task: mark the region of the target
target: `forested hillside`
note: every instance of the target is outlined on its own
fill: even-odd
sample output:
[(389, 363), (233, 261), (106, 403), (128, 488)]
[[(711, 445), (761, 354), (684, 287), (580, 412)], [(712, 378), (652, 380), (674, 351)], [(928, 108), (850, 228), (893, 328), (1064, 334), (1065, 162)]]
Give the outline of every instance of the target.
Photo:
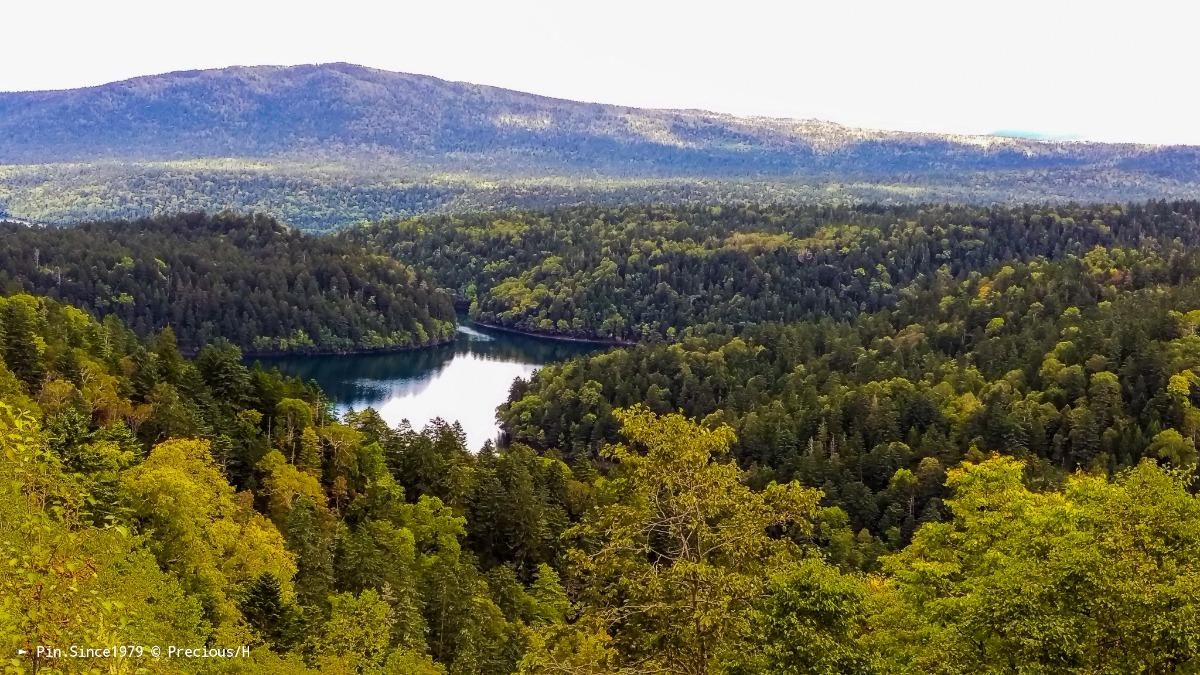
[[(620, 443), (603, 446), (595, 463), (576, 445), (565, 459), (518, 443), (472, 455), (452, 425), (390, 429), (370, 410), (336, 421), (319, 391), (255, 367), (249, 369), (229, 343), (206, 347), (191, 362), (180, 355), (169, 331), (142, 342), (113, 316), (99, 323), (78, 309), (24, 294), (0, 298), (0, 545), (0, 640), (6, 668), (47, 672), (441, 673), (976, 672), (1012, 669), (1100, 673), (1187, 671), (1200, 655), (1200, 504), (1182, 467), (1193, 461), (1194, 308), (1200, 299), (1190, 266), (1163, 265), (1153, 254), (1096, 253), (1083, 280), (1037, 268), (955, 286), (933, 322), (978, 305), (978, 315), (1003, 314), (1035, 297), (1052, 317), (1060, 301), (1076, 303), (1043, 330), (1066, 337), (1039, 369), (1055, 383), (1017, 403), (1052, 419), (1049, 408), (1068, 399), (1080, 414), (1103, 414), (1133, 435), (1102, 435), (1088, 472), (1067, 473), (1087, 441), (1070, 440), (1066, 463), (1017, 435), (995, 446), (985, 432), (964, 463), (944, 471), (897, 469), (889, 480), (890, 512), (912, 515), (927, 490), (938, 493), (936, 516), (881, 543), (817, 487), (769, 481), (763, 471), (728, 459), (745, 442), (713, 415), (701, 424), (640, 405), (608, 413)], [(994, 402), (1023, 391), (1019, 382), (984, 386), (965, 358), (940, 362), (930, 346), (916, 344), (914, 356), (959, 384), (933, 386), (932, 396), (955, 396), (954, 385), (980, 391), (958, 394), (950, 411), (977, 425)], [(248, 658), (167, 659), (134, 650), (121, 657), (49, 658), (33, 647), (73, 645), (251, 646)], [(854, 463), (855, 442), (844, 429), (837, 442), (809, 452), (811, 460)], [(970, 321), (948, 338), (927, 336), (945, 349), (985, 349)], [(1124, 392), (1125, 381), (1162, 367), (1174, 374), (1165, 381), (1146, 379), (1144, 397)], [(1130, 328), (1123, 306), (1150, 299), (1149, 310)], [(855, 388), (854, 364), (834, 359), (814, 369), (837, 368)], [(1158, 425), (1148, 448), (1133, 440), (1142, 424)], [(754, 358), (740, 346), (708, 360)], [(949, 452), (956, 435), (930, 451), (916, 443), (914, 454)], [(1037, 329), (1013, 328), (1012, 338), (1037, 337)], [(804, 388), (807, 372), (797, 367), (791, 380)], [(1109, 474), (1112, 465), (1157, 457)], [(580, 398), (603, 401), (589, 383)], [(936, 408), (926, 429), (944, 425)], [(1041, 289), (1032, 275), (1054, 278)]]
[(896, 306), (907, 294), (973, 271), (989, 270), (1004, 263), (1085, 254), (1096, 246), (1141, 246), (1143, 241), (1199, 243), (1200, 206), (1193, 202), (1156, 202), (1126, 206), (1000, 207), (982, 208), (947, 206), (857, 208), (766, 206), (579, 208), (533, 213), (422, 218), (347, 231), (340, 236), (386, 252), (417, 268), (471, 306), (471, 316), (486, 323), (549, 334), (622, 340), (672, 340), (684, 335), (735, 331), (762, 321), (792, 321), (821, 317), (840, 321)]
[(1194, 403), (1200, 400), (1193, 348), (1200, 319), (1200, 260), (1194, 250), (1097, 249), (1059, 262), (1004, 265), (988, 274), (973, 273), (958, 281), (946, 279), (906, 296), (895, 310), (864, 314), (851, 323), (830, 320), (758, 325), (739, 334), (620, 350), (542, 369), (529, 385), (518, 386), (500, 416), (515, 440), (593, 458), (605, 443), (619, 438), (614, 408), (644, 403), (659, 414), (680, 410), (689, 417), (731, 425), (738, 433), (732, 454), (760, 480), (795, 480), (824, 490), (826, 503), (845, 509), (852, 527), (896, 545), (906, 542), (918, 524), (942, 519), (945, 469), (999, 450), (1026, 461), (1026, 475), (1038, 485), (1056, 485), (1066, 473), (1080, 469), (1109, 473), (1151, 457), (1186, 467), (1196, 462)]
[[(638, 343), (547, 366), (515, 386), (499, 413), (507, 442), (469, 453), (460, 427), (437, 420), (425, 429), (388, 425), (371, 409), (337, 418), (323, 391), (247, 362), (218, 321), (189, 360), (174, 328), (126, 328), (118, 311), (102, 318), (53, 298), (14, 292), (0, 301), (0, 657), (11, 670), (290, 673), (766, 673), (1189, 672), (1200, 665), (1200, 509), (1194, 481), (1200, 425), (1200, 203), (1152, 203), (1097, 207), (797, 209), (788, 207), (601, 210), (409, 221), (336, 238), (308, 239), (263, 218), (181, 216), (155, 222), (98, 224), (64, 232), (11, 227), (3, 246), (35, 253), (0, 259), (14, 287), (33, 268), (57, 297), (82, 297), (114, 278), (148, 299), (172, 289), (307, 273), (328, 296), (370, 306), (336, 271), (365, 267), (450, 306), (424, 274), (472, 300), (478, 316), (510, 286), (556, 300), (511, 305), (588, 328), (615, 314), (649, 328), (621, 334)], [(119, 657), (52, 658), (34, 648), (72, 644), (251, 648), (248, 656), (190, 661), (133, 651)], [(283, 294), (261, 312), (298, 303)], [(312, 319), (340, 325), (333, 309)]]
[(1157, 162), (1158, 147), (1126, 144), (1044, 142), (1011, 137), (897, 132), (852, 128), (825, 121), (744, 117), (699, 110), (660, 110), (566, 100), (488, 86), (338, 63), (282, 67), (262, 66), (165, 73), (73, 90), (0, 93), (0, 163), (24, 163), (215, 158), (322, 157), (350, 154), (399, 159), (437, 171), (483, 168), (508, 174), (567, 175), (597, 171), (606, 175), (669, 176), (787, 175), (807, 170), (827, 171), (842, 177), (908, 173), (932, 176), (961, 172), (1066, 170), (1099, 168), (1145, 170), (1148, 164), (1166, 175), (1191, 178), (1179, 171), (1196, 162), (1195, 152), (1185, 149), (1175, 155), (1184, 163)]
[(304, 235), (263, 216), (207, 215), (198, 213), (145, 220), (88, 223), (68, 228), (44, 228), (0, 223), (0, 288), (43, 294), (86, 309), (99, 316), (117, 316), (140, 336), (149, 336), (170, 325), (187, 353), (221, 337), (254, 352), (295, 351), (348, 351), (421, 346), (446, 341), (454, 332), (454, 309), (450, 298), (434, 289), (412, 269), (386, 257), (335, 240)]
[[(98, 323), (79, 309), (24, 294), (0, 298), (0, 491), (0, 541), (6, 562), (0, 566), (0, 638), (5, 666), (19, 671), (214, 672), (443, 672), (434, 660), (461, 674), (512, 672), (533, 625), (562, 619), (568, 609), (556, 572), (543, 563), (554, 558), (554, 536), (586, 501), (565, 465), (518, 448), (476, 457), (467, 452), (457, 429), (442, 424), (423, 432), (379, 429), (378, 417), (367, 413), (343, 424), (332, 417), (320, 391), (245, 364), (238, 349), (226, 343), (205, 347), (192, 362), (181, 356), (169, 330), (143, 343), (111, 316)], [(151, 657), (149, 646), (253, 646), (253, 658), (192, 662)], [(101, 645), (144, 645), (147, 651), (122, 658), (38, 659), (35, 646)], [(508, 538), (513, 518), (521, 519), (526, 538)]]

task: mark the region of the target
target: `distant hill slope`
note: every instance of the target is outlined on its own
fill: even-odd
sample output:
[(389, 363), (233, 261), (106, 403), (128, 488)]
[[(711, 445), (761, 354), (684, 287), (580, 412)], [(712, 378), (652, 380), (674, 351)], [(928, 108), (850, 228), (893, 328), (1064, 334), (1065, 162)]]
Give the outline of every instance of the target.
[(650, 110), (561, 100), (487, 86), (444, 81), (433, 77), (383, 71), (345, 64), (286, 67), (241, 67), (150, 76), (77, 90), (0, 94), (0, 162), (15, 163), (109, 159), (151, 160), (231, 156), (268, 157), (305, 152), (391, 154), (448, 163), (447, 152), (503, 157), (520, 166), (543, 162), (568, 168), (596, 167), (654, 169), (669, 174), (719, 174), (728, 169), (779, 172), (806, 168), (899, 171), (950, 169), (1069, 167), (1143, 157), (1158, 150), (1142, 146), (869, 131), (824, 122), (740, 117), (692, 110)]
[[(889, 196), (902, 200), (1119, 199), (1194, 195), (1200, 176), (1200, 148), (1044, 141), (994, 136), (965, 136), (860, 130), (820, 121), (738, 117), (696, 110), (653, 110), (560, 100), (515, 91), (341, 64), (287, 67), (244, 67), (172, 73), (68, 91), (0, 93), (0, 165), (40, 165), (37, 169), (0, 166), (0, 208), (16, 215), (58, 221), (77, 210), (89, 215), (140, 215), (169, 207), (260, 207), (288, 217), (271, 202), (296, 187), (256, 187), (251, 194), (226, 194), (229, 166), (211, 166), (219, 158), (256, 159), (261, 174), (295, 178), (312, 201), (309, 210), (333, 210), (314, 224), (452, 208), (484, 202), (526, 206), (505, 181), (571, 178), (617, 181), (627, 190), (633, 181), (765, 181), (793, 187), (832, 184), (836, 193), (870, 199), (863, 186), (903, 186)], [(401, 178), (403, 191), (418, 188), (422, 200), (364, 207), (360, 196), (347, 206), (310, 194), (333, 179), (367, 187), (375, 203)], [(423, 194), (448, 172), (464, 183)], [(551, 189), (547, 203), (556, 204), (567, 191)], [(43, 206), (32, 203), (33, 190), (42, 185)], [(164, 193), (141, 204), (138, 195)], [(132, 171), (127, 162), (149, 163)], [(485, 181), (491, 193), (473, 189)], [(721, 195), (709, 186), (698, 193)], [(61, 199), (58, 210), (43, 205)], [(191, 201), (173, 203), (185, 192)]]

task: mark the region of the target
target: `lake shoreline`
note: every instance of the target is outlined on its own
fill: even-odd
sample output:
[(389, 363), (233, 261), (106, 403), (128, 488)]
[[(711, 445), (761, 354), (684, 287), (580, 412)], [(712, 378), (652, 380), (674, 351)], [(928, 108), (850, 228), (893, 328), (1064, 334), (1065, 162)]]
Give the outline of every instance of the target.
[[(243, 359), (278, 359), (292, 357), (376, 355), (411, 352), (450, 345), (456, 341), (456, 335), (446, 339), (422, 345), (382, 347), (359, 347), (340, 349), (324, 349), (320, 348), (277, 350), (242, 350)], [(612, 347), (627, 347), (637, 345), (632, 341), (567, 336), (531, 331), (478, 321), (461, 315), (455, 326), (473, 326), (488, 330), (538, 339), (559, 342)], [(193, 357), (199, 353), (184, 352)]]
[(585, 353), (607, 349), (602, 345), (534, 338), (504, 331), (491, 330), (464, 319), (456, 329), (457, 340), (446, 346), (424, 349), (411, 349), (355, 355), (332, 354), (314, 355), (295, 354), (256, 360), (269, 368), (276, 368), (293, 377), (318, 383), (337, 412), (374, 408), (391, 428), (407, 419), (414, 429), (422, 429), (438, 417), (448, 422), (459, 421), (473, 451), (489, 439), (494, 442), (499, 431), (495, 409), (509, 398), (516, 378), (527, 379), (545, 364), (565, 361)]
[(618, 347), (627, 347), (636, 345), (636, 342), (620, 340), (593, 338), (582, 338), (530, 331), (472, 320), (469, 323), (479, 327), (492, 330), (535, 338), (555, 341)]
[(300, 356), (345, 356), (399, 353), (409, 352), (445, 346), (453, 344), (457, 338), (453, 336), (444, 340), (421, 345), (380, 347), (361, 347), (342, 349), (322, 349), (318, 348), (298, 350), (298, 349), (254, 351), (242, 350), (243, 359), (273, 359)]

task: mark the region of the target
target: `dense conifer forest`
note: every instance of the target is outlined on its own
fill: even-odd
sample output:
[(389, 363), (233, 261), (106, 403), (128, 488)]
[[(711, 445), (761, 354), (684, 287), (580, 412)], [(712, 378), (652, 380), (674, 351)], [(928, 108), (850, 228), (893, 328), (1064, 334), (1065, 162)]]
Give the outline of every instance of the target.
[(454, 312), (450, 298), (436, 291), (410, 268), (385, 257), (329, 239), (301, 234), (263, 216), (213, 215), (197, 213), (135, 221), (96, 222), (58, 229), (0, 223), (0, 288), (47, 295), (88, 310), (98, 316), (114, 315), (144, 338), (170, 325), (184, 350), (190, 353), (219, 338), (250, 351), (347, 351), (423, 346), (444, 341), (453, 334)]
[(730, 333), (760, 322), (827, 318), (840, 321), (895, 306), (904, 295), (974, 271), (988, 271), (1003, 264), (1084, 255), (1094, 247), (1131, 246), (1177, 240), (1188, 246), (1200, 243), (1200, 212), (1194, 202), (1154, 202), (1124, 206), (1004, 207), (829, 207), (749, 206), (578, 208), (547, 212), (414, 219), (347, 231), (340, 236), (386, 252), (416, 267), (471, 307), (471, 316), (483, 322), (547, 334), (645, 341), (672, 341), (685, 334)]
[[(1191, 672), (1200, 666), (1200, 504), (1194, 479), (1200, 418), (1200, 202), (1154, 202), (1107, 206), (802, 208), (779, 205), (589, 209), (409, 220), (324, 239), (305, 239), (261, 218), (187, 216), (66, 231), (5, 229), (0, 261), (8, 287), (0, 305), (0, 655), (11, 670), (292, 673), (765, 673)], [(307, 300), (303, 319), (347, 339), (346, 317), (392, 302), (410, 334), (427, 319), (450, 331), (452, 294), (478, 318), (520, 329), (636, 342), (546, 367), (518, 382), (498, 412), (507, 438), (472, 454), (454, 423), (390, 427), (371, 409), (337, 418), (319, 388), (246, 362), (240, 348), (273, 331), (242, 333), (199, 293), (170, 303), (159, 294), (189, 290), (202, 279), (213, 288), (257, 288), (261, 321)], [(167, 661), (145, 653), (67, 660), (17, 650), (68, 644), (251, 646), (249, 658)], [(130, 315), (107, 306), (116, 291), (144, 299)], [(314, 297), (291, 280), (311, 268)], [(191, 275), (176, 285), (151, 273)], [(188, 324), (166, 311), (198, 312)], [(38, 249), (33, 265), (16, 252)]]

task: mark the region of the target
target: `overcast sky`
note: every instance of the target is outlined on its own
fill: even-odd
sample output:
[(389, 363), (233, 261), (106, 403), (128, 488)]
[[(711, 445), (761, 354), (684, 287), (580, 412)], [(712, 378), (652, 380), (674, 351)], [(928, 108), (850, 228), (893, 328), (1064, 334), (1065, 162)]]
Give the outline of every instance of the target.
[(692, 107), (740, 114), (827, 119), (851, 125), (893, 129), (977, 133), (1011, 130), (1099, 140), (1200, 144), (1200, 38), (1200, 9), (1186, 0), (1160, 1), (960, 0), (952, 2), (803, 2), (611, 0), (592, 2), (339, 0), (319, 3), (242, 0), (115, 0), (78, 2), (9, 0), (0, 11), (0, 91), (67, 88), (174, 70), (257, 64), (289, 64), (340, 61), (499, 86), (566, 98), (653, 107)]

